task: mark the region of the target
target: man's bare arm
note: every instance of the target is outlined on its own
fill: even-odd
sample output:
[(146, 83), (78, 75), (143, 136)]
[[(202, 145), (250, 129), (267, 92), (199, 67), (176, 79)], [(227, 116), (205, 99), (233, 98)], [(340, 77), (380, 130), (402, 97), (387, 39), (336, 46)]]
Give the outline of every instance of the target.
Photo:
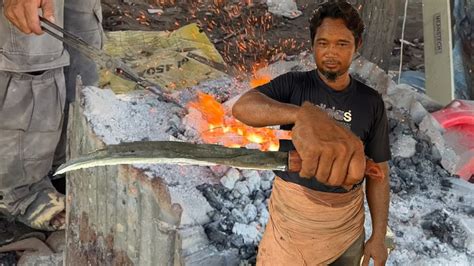
[(364, 261), (363, 265), (368, 265), (369, 260), (371, 257), (374, 261), (374, 265), (385, 265), (388, 255), (387, 248), (385, 244), (385, 238), (387, 230), (390, 195), (390, 188), (389, 167), (388, 162), (378, 163), (384, 174), (384, 178), (380, 181), (371, 179), (370, 178), (366, 179), (366, 194), (372, 221), (372, 234), (366, 245), (364, 253)]
[(332, 186), (351, 185), (358, 183), (363, 178), (366, 165), (363, 145), (359, 138), (328, 116), (324, 111), (308, 102), (304, 103), (301, 107), (276, 101), (257, 91), (250, 91), (243, 95), (236, 103), (233, 108), (233, 115), (245, 124), (256, 127), (279, 125), (294, 124), (292, 132), (292, 141), (302, 160), (302, 169), (299, 173), (301, 177), (316, 177), (318, 181)]
[(384, 173), (384, 177), (382, 181), (370, 179), (367, 179), (367, 184), (366, 189), (368, 204), (372, 219), (372, 223), (373, 229), (372, 236), (380, 238), (385, 240), (386, 231), (388, 220), (388, 214), (390, 197), (389, 174), (389, 169), (388, 162), (378, 164)]
[(295, 105), (278, 102), (255, 90), (250, 90), (241, 97), (234, 105), (232, 110), (233, 116), (242, 122), (250, 126), (259, 127), (293, 124), (296, 122), (296, 116), (300, 107)]

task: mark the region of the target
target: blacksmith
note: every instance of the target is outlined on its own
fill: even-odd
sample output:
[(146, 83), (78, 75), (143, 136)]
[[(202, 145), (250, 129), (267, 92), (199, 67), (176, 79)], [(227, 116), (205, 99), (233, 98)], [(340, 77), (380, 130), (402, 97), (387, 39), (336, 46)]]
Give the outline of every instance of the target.
[[(282, 129), (292, 129), (292, 141), (280, 141), (280, 151), (298, 150), (303, 160), (301, 173), (277, 172), (269, 205), (270, 218), (258, 250), (257, 265), (359, 265), (363, 254), (365, 266), (371, 257), (377, 265), (384, 265), (388, 255), (384, 241), (386, 233), (389, 203), (389, 188), (388, 161), (390, 157), (387, 116), (382, 98), (376, 91), (351, 77), (348, 71), (355, 54), (362, 44), (363, 23), (356, 9), (345, 1), (330, 1), (318, 6), (310, 22), (310, 32), (317, 69), (307, 72), (294, 72), (281, 75), (268, 83), (244, 94), (232, 109), (236, 118), (249, 125), (258, 127), (280, 125)], [(384, 177), (382, 181), (364, 178), (366, 156), (376, 162), (383, 171)], [(365, 243), (364, 224), (364, 194), (362, 186), (365, 179), (367, 199), (373, 224), (371, 237)]]

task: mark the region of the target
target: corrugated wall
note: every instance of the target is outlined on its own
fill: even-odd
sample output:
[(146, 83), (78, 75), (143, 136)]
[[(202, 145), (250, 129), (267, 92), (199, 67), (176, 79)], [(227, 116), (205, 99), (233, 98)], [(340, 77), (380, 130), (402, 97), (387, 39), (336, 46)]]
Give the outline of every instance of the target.
[[(69, 173), (67, 180), (67, 240), (66, 265), (180, 265), (180, 244), (177, 238), (176, 228), (179, 224), (181, 212), (179, 205), (172, 205), (170, 199), (169, 192), (158, 178), (151, 180), (139, 171), (127, 166), (93, 168)], [(71, 122), (69, 126), (70, 138), (70, 156), (74, 157), (102, 147), (103, 143), (94, 135), (82, 113), (82, 108), (78, 106), (80, 101), (76, 101), (71, 112)]]

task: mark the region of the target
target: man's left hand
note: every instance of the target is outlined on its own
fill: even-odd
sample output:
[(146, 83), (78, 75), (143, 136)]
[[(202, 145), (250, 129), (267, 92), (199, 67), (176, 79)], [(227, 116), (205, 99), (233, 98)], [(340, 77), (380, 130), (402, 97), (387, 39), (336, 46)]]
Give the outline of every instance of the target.
[(366, 243), (364, 247), (364, 254), (362, 266), (368, 266), (370, 258), (372, 258), (374, 262), (374, 266), (381, 266), (385, 265), (386, 262), (388, 257), (388, 251), (384, 238), (380, 239), (376, 239), (371, 237)]

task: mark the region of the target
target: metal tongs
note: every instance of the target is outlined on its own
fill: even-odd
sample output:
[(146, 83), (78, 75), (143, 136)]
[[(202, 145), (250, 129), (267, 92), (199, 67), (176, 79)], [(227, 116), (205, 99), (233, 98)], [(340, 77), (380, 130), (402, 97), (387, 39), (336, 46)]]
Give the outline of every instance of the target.
[(63, 36), (42, 25), (41, 26), (42, 30), (51, 35), (51, 36), (76, 49), (81, 53), (95, 62), (100, 66), (110, 71), (120, 77), (135, 82), (137, 86), (152, 92), (160, 97), (160, 100), (177, 103), (167, 95), (159, 85), (152, 82), (141, 77), (137, 74), (121, 60), (113, 57), (105, 52), (90, 45), (80, 38), (71, 33), (68, 32), (59, 26), (40, 16), (40, 21), (49, 27), (63, 34)]

